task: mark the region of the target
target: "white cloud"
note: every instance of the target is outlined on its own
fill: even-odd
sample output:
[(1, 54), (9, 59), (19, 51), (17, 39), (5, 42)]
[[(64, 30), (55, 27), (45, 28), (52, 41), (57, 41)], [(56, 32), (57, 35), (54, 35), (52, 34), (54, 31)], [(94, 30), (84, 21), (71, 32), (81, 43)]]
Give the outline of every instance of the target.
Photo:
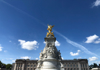
[(43, 43), (46, 44), (45, 40)]
[(100, 43), (100, 39), (99, 36), (95, 35), (87, 37), (87, 41), (84, 43), (92, 43), (99, 44)]
[(60, 46), (60, 44), (56, 39), (55, 44), (55, 46)]
[(3, 47), (2, 47), (0, 43), (0, 50), (1, 52)]
[(38, 58), (35, 59), (38, 60)]
[(99, 64), (100, 64), (100, 61), (96, 62)]
[(7, 57), (6, 60), (9, 60)]
[(4, 59), (0, 60), (3, 61), (4, 61)]
[(5, 49), (4, 52), (7, 52)]
[(13, 60), (11, 61), (15, 63), (15, 60)]
[(8, 58), (12, 60), (14, 58)]
[(88, 50), (88, 49), (81, 45), (73, 41), (72, 41), (60, 33), (54, 30), (53, 31), (62, 37), (70, 44), (76, 47), (81, 49), (82, 50), (87, 54), (95, 55), (96, 56), (100, 57), (100, 56), (99, 56), (96, 54)]
[[(60, 44), (56, 39), (55, 44), (55, 46), (60, 46)], [(46, 44), (45, 40), (43, 43)]]
[(80, 50), (79, 49), (76, 53), (70, 52), (71, 56), (75, 56), (79, 55)]
[(62, 56), (62, 61), (64, 59)]
[(96, 63), (99, 65), (100, 63), (100, 61), (90, 61), (89, 63), (93, 64)]
[(25, 56), (20, 58), (24, 59), (31, 59), (31, 57)]
[(99, 36), (95, 35), (91, 36), (87, 37), (86, 36), (87, 40), (85, 43), (93, 43), (95, 39), (99, 38)]
[(14, 58), (6, 58), (6, 60), (12, 60)]
[(30, 41), (20, 40), (19, 38), (18, 42), (19, 41), (22, 48), (22, 49), (33, 50), (34, 49), (35, 51), (38, 47), (39, 43), (38, 42), (34, 40), (35, 41)]
[(94, 61), (98, 59), (97, 57), (91, 57), (90, 56), (89, 61)]
[(100, 38), (98, 39), (99, 41), (100, 39)]
[(8, 42), (13, 42), (11, 41), (10, 41)]
[(93, 8), (95, 6), (99, 6), (100, 4), (100, 0), (96, 0), (93, 4)]
[(100, 43), (100, 40), (98, 40), (94, 42), (96, 44)]

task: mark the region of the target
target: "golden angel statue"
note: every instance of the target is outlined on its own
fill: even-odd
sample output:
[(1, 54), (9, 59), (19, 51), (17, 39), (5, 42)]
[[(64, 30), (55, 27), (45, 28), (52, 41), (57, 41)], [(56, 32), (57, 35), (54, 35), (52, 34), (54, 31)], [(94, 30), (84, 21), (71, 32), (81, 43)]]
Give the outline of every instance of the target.
[(48, 25), (48, 29), (46, 29), (50, 32), (47, 32), (47, 36), (46, 36), (47, 38), (49, 34), (53, 35), (53, 38), (54, 36), (53, 32), (51, 32), (53, 27), (55, 26), (53, 25), (54, 26)]

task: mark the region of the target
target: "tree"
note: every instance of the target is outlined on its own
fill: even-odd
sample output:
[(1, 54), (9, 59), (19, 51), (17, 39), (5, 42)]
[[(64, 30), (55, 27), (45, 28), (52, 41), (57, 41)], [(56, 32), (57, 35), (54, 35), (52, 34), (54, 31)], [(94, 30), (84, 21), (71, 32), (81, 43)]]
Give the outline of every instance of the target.
[(3, 63), (3, 68), (6, 68), (6, 64)]
[(91, 64), (89, 67), (89, 69), (92, 69), (94, 65)]
[(95, 62), (93, 65), (93, 68), (98, 67), (98, 66)]
[(6, 67), (6, 69), (10, 69), (11, 70), (12, 65), (11, 64), (7, 64)]
[(0, 60), (0, 69), (2, 66), (2, 62)]
[(77, 60), (75, 57), (73, 60)]
[(93, 65), (92, 63), (89, 67), (90, 69), (98, 67), (98, 66), (95, 62)]
[(5, 68), (11, 70), (12, 65), (11, 64), (7, 64), (7, 65), (3, 63), (0, 61), (0, 68)]
[(6, 68), (6, 64), (5, 64), (0, 61), (0, 68)]

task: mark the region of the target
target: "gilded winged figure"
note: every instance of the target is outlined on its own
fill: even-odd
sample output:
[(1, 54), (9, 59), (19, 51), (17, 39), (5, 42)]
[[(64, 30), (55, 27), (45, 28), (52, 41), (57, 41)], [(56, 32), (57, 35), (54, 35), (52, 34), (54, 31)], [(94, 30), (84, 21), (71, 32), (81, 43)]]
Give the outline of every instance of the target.
[(47, 32), (47, 36), (46, 37), (50, 34), (53, 35), (53, 38), (54, 36), (53, 32), (51, 32), (53, 27), (55, 26), (53, 25), (54, 26), (48, 25), (48, 29), (46, 29), (50, 32)]

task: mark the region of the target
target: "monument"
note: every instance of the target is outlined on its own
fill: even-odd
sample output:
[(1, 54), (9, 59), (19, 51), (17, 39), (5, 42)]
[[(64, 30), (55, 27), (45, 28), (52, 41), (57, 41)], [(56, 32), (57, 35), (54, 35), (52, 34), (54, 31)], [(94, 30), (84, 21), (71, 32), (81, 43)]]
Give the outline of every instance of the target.
[(54, 26), (48, 25), (48, 30), (47, 28), (48, 31), (45, 39), (46, 45), (44, 49), (42, 50), (44, 51), (41, 51), (40, 55), (39, 59), (40, 58), (38, 61), (37, 67), (36, 70), (64, 70), (63, 64), (61, 62), (62, 60), (60, 50), (57, 50), (56, 46), (55, 45), (56, 38), (54, 36), (53, 32), (51, 32), (53, 27), (55, 26), (53, 25)]
[(56, 38), (54, 36), (53, 32), (51, 32), (53, 27), (55, 26), (48, 25), (48, 30), (47, 28), (48, 31), (46, 36), (45, 39), (46, 44), (44, 49), (42, 50), (44, 51), (41, 51), (40, 55), (39, 59), (40, 58), (39, 60), (35, 60), (23, 59), (16, 59), (15, 63), (12, 64), (12, 70), (89, 70), (88, 60), (86, 59), (82, 59), (68, 60), (62, 60), (60, 51), (58, 50), (57, 49), (55, 45)]

